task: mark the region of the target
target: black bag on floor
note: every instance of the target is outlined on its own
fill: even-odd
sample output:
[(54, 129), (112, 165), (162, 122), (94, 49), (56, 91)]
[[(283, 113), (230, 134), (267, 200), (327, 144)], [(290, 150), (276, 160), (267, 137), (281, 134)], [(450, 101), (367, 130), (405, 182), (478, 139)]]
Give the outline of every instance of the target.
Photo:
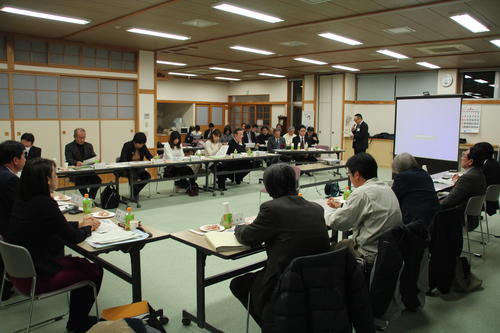
[(101, 207), (104, 209), (113, 209), (118, 207), (120, 202), (120, 199), (115, 186), (109, 185), (104, 190), (101, 194)]
[(340, 193), (340, 189), (338, 183), (339, 182), (334, 182), (326, 184), (324, 189), (325, 193), (328, 197), (334, 197), (339, 195)]

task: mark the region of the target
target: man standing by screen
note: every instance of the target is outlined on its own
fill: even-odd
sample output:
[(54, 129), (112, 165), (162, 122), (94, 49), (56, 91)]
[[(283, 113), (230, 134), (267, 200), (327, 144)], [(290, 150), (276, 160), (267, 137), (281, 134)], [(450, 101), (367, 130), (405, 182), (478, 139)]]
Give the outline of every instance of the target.
[(369, 138), (368, 125), (363, 120), (362, 115), (358, 113), (359, 114), (355, 114), (354, 119), (355, 124), (351, 130), (353, 134), (353, 145), (354, 153), (357, 154), (363, 152), (365, 152), (368, 147), (368, 136)]

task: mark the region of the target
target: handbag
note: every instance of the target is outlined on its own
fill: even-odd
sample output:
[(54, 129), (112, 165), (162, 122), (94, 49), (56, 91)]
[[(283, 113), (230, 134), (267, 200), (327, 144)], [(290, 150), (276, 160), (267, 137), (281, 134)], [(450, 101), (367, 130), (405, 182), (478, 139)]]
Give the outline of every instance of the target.
[(112, 185), (108, 185), (101, 194), (101, 207), (104, 209), (113, 209), (118, 207), (120, 202), (120, 198), (117, 192), (117, 191), (116, 187)]

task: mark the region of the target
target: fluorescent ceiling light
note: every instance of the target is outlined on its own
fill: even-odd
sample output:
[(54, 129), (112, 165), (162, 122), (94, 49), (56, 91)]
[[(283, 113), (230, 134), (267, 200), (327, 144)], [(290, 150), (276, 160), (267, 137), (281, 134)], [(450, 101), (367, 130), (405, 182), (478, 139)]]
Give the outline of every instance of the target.
[(500, 39), (495, 39), (497, 40), (492, 40), (489, 42), (497, 46), (498, 47), (500, 47)]
[(241, 70), (235, 69), (226, 68), (220, 67), (209, 67), (209, 69), (221, 71), (236, 72), (241, 72)]
[(270, 55), (274, 54), (274, 52), (263, 50), (257, 49), (241, 46), (235, 45), (237, 46), (232, 46), (229, 48), (236, 50), (237, 50), (254, 53), (266, 55)]
[(489, 86), (494, 88), (496, 86), (493, 84), (489, 84)]
[(180, 66), (185, 66), (188, 64), (183, 63), (167, 61), (157, 60), (156, 63), (161, 64), (169, 65)]
[(402, 54), (394, 52), (389, 50), (384, 49), (382, 50), (377, 50), (376, 52), (389, 56), (399, 59), (407, 59), (408, 57)]
[(81, 19), (68, 17), (64, 16), (55, 15), (47, 13), (40, 12), (22, 9), (7, 6), (3, 6), (0, 10), (5, 12), (22, 15), (34, 17), (51, 20), (59, 21), (69, 23), (79, 24), (84, 25), (82, 24), (87, 24), (91, 21)]
[(258, 75), (263, 76), (274, 77), (279, 78), (283, 78), (286, 76), (282, 75), (267, 73), (258, 73)]
[(426, 62), (417, 62), (417, 66), (418, 65), (432, 69), (439, 69), (440, 67), (436, 65)]
[(241, 80), (237, 78), (221, 77), (215, 77), (215, 79), (224, 80), (235, 81), (239, 81)]
[(282, 22), (283, 19), (262, 13), (255, 11), (236, 6), (231, 4), (225, 3), (220, 3), (218, 4), (212, 5), (213, 8), (232, 13), (240, 15), (259, 20), (271, 23), (275, 23)]
[(359, 71), (359, 69), (346, 66), (340, 65), (334, 65), (331, 67), (344, 70), (353, 71)]
[(132, 28), (127, 30), (129, 32), (154, 36), (164, 38), (180, 40), (186, 40), (190, 39), (190, 37), (179, 35), (150, 30), (138, 28)]
[(325, 65), (328, 63), (321, 61), (319, 61), (311, 59), (299, 57), (298, 58), (294, 58), (294, 60), (303, 62), (310, 63), (318, 65)]
[(195, 74), (183, 73), (177, 72), (168, 72), (168, 74), (172, 75), (185, 76), (189, 77), (198, 76)]
[(485, 84), (490, 82), (482, 79), (475, 79), (474, 81), (478, 83)]
[(469, 75), (465, 75), (465, 77), (464, 75), (465, 79), (469, 79), (473, 78)]
[(450, 18), (467, 29), (474, 33), (476, 33), (490, 31), (488, 28), (468, 14), (461, 14), (463, 15), (459, 15), (451, 16)]
[(362, 42), (338, 35), (331, 33), (327, 32), (329, 33), (324, 33), (318, 34), (319, 36), (337, 41), (343, 43), (351, 45), (359, 45), (363, 44)]

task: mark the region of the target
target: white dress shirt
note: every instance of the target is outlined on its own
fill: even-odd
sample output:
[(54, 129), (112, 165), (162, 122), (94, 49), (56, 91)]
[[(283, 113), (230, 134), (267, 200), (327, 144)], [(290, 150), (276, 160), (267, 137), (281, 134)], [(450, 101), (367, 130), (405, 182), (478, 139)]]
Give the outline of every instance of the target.
[(358, 188), (354, 189), (348, 199), (341, 208), (336, 209), (334, 212), (325, 212), (325, 219), (332, 229), (337, 230), (344, 231), (353, 230), (354, 248), (370, 261), (373, 262), (374, 258), (377, 253), (378, 239), (382, 234), (394, 227), (402, 224), (402, 216), (397, 197), (389, 186), (376, 178), (371, 178)]

